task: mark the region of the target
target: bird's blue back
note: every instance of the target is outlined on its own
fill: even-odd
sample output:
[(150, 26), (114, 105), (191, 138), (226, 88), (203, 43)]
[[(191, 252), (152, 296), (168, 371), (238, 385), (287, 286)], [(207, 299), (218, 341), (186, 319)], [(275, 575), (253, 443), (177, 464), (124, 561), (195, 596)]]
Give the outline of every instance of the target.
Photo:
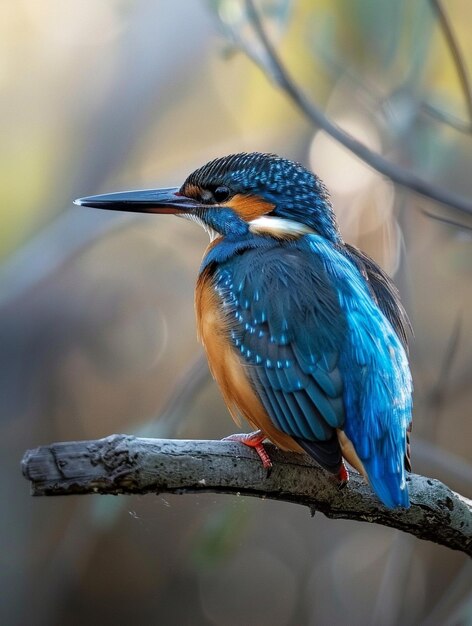
[(214, 284), (227, 318), (229, 338), (246, 367), (247, 376), (275, 426), (292, 437), (326, 467), (335, 466), (340, 452), (335, 429), (343, 429), (353, 444), (374, 489), (384, 503), (389, 507), (409, 505), (404, 466), (406, 428), (411, 420), (411, 380), (405, 351), (394, 329), (373, 298), (365, 279), (343, 247), (313, 233), (291, 241), (280, 241), (270, 237), (252, 236), (224, 239), (211, 250), (204, 263), (203, 269), (211, 268)]

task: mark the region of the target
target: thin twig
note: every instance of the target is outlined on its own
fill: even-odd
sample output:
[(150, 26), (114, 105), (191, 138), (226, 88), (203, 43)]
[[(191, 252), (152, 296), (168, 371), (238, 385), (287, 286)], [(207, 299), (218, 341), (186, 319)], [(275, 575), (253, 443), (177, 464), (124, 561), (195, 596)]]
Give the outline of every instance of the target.
[(472, 213), (472, 201), (465, 197), (428, 182), (417, 176), (410, 171), (389, 161), (378, 153), (371, 150), (366, 146), (326, 117), (322, 111), (310, 101), (294, 81), (268, 38), (264, 29), (259, 15), (252, 0), (246, 0), (247, 12), (259, 42), (263, 46), (270, 68), (266, 65), (265, 70), (279, 87), (291, 98), (294, 103), (311, 122), (321, 128), (333, 138), (370, 166), (396, 183), (430, 199), (450, 206), (466, 213)]
[[(334, 57), (332, 51), (328, 54), (324, 46), (315, 47), (317, 57), (331, 77), (340, 76), (354, 86), (361, 94), (365, 105), (370, 106), (371, 110), (376, 109), (387, 110), (391, 97), (383, 95), (377, 87), (363, 75), (346, 66), (346, 62), (340, 58)], [(435, 120), (447, 125), (460, 132), (466, 134), (472, 133), (472, 122), (466, 122), (450, 112), (444, 110), (427, 101), (421, 101), (418, 110), (421, 115), (435, 118)], [(241, 37), (235, 37), (234, 29), (228, 30), (228, 35), (234, 40), (234, 45), (241, 49), (245, 44), (241, 42)], [(265, 67), (253, 52), (251, 60), (258, 64), (264, 72)], [(470, 98), (470, 83), (467, 77), (467, 93)], [(244, 50), (249, 57), (250, 49), (247, 45)], [(396, 88), (394, 93), (399, 93)]]
[(456, 221), (430, 212), (426, 210), (422, 209), (422, 213), (426, 216), (432, 219), (454, 227), (461, 229), (468, 230), (472, 230), (472, 226), (467, 225)]
[(460, 131), (466, 133), (472, 133), (472, 92), (464, 58), (463, 57), (458, 43), (446, 14), (440, 0), (430, 0), (432, 8), (435, 12), (448, 47), (455, 67), (464, 99), (465, 105), (467, 111), (468, 123), (465, 123), (447, 112), (440, 110), (430, 103), (423, 103), (422, 108), (429, 114)]
[(24, 476), (32, 482), (32, 495), (177, 493), (209, 492), (261, 497), (309, 506), (312, 513), (319, 511), (331, 518), (341, 518), (382, 524), (472, 555), (472, 502), (454, 492), (438, 481), (412, 474), (408, 478), (411, 506), (409, 510), (402, 509), (390, 510), (381, 505), (370, 488), (358, 474), (352, 474), (349, 484), (342, 490), (325, 472), (305, 455), (283, 452), (268, 444), (268, 449), (274, 465), (271, 475), (267, 477), (255, 452), (239, 444), (230, 442), (157, 439), (148, 439), (122, 435), (113, 435), (104, 439), (91, 441), (56, 443), (28, 451), (25, 455), (22, 464)]

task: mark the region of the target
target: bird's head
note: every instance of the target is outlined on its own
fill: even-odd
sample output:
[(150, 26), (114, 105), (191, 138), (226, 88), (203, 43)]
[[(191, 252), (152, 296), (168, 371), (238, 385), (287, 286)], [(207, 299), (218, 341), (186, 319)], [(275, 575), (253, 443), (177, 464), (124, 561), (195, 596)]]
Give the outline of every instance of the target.
[(334, 214), (325, 185), (312, 173), (299, 164), (272, 154), (252, 153), (242, 153), (215, 159), (190, 174), (180, 188), (121, 192), (83, 198), (75, 201), (79, 205), (108, 209), (150, 213), (173, 213), (196, 220), (212, 232), (229, 237), (239, 237), (250, 231), (259, 234), (271, 234), (283, 238), (314, 231), (331, 240), (337, 241), (340, 237)]

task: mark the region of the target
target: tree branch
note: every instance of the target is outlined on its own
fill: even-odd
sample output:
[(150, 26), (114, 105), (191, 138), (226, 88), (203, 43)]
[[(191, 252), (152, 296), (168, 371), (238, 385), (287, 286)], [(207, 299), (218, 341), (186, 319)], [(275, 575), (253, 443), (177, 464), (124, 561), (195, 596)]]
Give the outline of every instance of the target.
[(350, 483), (340, 490), (335, 482), (307, 456), (283, 452), (267, 444), (274, 466), (271, 475), (267, 477), (255, 452), (237, 443), (218, 441), (202, 441), (138, 438), (126, 435), (113, 435), (103, 439), (77, 442), (55, 443), (27, 451), (22, 462), (23, 475), (32, 482), (32, 495), (107, 494), (182, 493), (207, 492), (254, 496), (304, 505), (310, 508), (313, 515), (317, 510), (332, 518), (340, 518), (382, 524), (472, 555), (472, 502), (452, 491), (439, 481), (413, 474), (408, 476), (411, 505), (409, 510), (390, 510), (381, 505), (369, 487), (358, 474), (352, 472)]
[[(247, 12), (257, 38), (265, 53), (265, 66), (259, 65), (267, 75), (289, 96), (292, 101), (311, 122), (322, 129), (334, 139), (340, 143), (368, 165), (394, 182), (425, 197), (452, 207), (468, 214), (472, 214), (472, 203), (470, 199), (427, 181), (414, 174), (410, 169), (404, 168), (386, 159), (378, 153), (370, 149), (325, 116), (323, 112), (314, 104), (310, 101), (291, 76), (268, 37), (263, 26), (261, 18), (252, 0), (246, 0)], [(254, 54), (247, 55), (254, 61)], [(247, 46), (242, 49), (248, 53)]]

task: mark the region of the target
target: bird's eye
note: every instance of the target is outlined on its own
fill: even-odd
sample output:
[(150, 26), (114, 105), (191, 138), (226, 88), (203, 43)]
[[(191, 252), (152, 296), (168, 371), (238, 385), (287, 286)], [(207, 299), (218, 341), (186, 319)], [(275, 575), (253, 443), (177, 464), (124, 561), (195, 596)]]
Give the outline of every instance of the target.
[(216, 202), (219, 203), (226, 201), (230, 196), (230, 189), (226, 186), (218, 186), (213, 192), (213, 196)]

